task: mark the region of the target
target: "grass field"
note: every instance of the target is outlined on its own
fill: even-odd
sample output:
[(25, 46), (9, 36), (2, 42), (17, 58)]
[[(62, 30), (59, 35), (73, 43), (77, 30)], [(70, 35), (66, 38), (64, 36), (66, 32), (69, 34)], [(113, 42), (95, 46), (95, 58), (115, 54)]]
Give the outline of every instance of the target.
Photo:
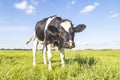
[(0, 80), (120, 80), (120, 50), (100, 50), (96, 51), (94, 50), (76, 51), (66, 51), (66, 64), (64, 68), (61, 67), (60, 60), (60, 55), (58, 51), (53, 51), (53, 58), (52, 63), (53, 69), (52, 71), (48, 71), (48, 67), (43, 64), (43, 59), (41, 51), (38, 51), (37, 54), (37, 64), (36, 66), (32, 66), (32, 51), (30, 50), (0, 50)]

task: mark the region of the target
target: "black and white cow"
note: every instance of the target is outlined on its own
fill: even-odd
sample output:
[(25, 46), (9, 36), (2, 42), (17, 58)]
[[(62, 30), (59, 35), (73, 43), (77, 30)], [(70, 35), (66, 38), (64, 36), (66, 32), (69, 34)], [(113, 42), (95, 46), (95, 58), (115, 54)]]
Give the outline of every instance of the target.
[(65, 57), (64, 52), (64, 48), (68, 48), (70, 49), (75, 47), (74, 38), (75, 31), (76, 32), (80, 32), (82, 31), (87, 27), (83, 24), (79, 24), (79, 25), (75, 27), (74, 28), (72, 23), (71, 21), (67, 19), (62, 19), (61, 17), (54, 15), (56, 16), (51, 16), (47, 18), (45, 18), (40, 21), (38, 21), (35, 27), (35, 30), (33, 35), (32, 36), (27, 42), (28, 44), (32, 39), (33, 38), (34, 38), (33, 47), (33, 65), (37, 64), (36, 63), (36, 51), (38, 44), (38, 43), (42, 43), (43, 45), (43, 54), (44, 64), (47, 64), (46, 57), (46, 51), (48, 55), (48, 69), (50, 70), (52, 69), (51, 62), (52, 58), (51, 49), (52, 46), (57, 46), (59, 51), (60, 51), (61, 63), (63, 67), (64, 65), (64, 59)]

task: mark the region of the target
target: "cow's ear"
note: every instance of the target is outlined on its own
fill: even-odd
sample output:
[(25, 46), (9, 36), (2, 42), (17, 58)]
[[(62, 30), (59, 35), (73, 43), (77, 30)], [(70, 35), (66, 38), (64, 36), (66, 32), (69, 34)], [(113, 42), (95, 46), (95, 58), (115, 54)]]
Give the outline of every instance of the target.
[(84, 24), (80, 24), (78, 25), (74, 28), (74, 32), (82, 32), (86, 27), (86, 25)]

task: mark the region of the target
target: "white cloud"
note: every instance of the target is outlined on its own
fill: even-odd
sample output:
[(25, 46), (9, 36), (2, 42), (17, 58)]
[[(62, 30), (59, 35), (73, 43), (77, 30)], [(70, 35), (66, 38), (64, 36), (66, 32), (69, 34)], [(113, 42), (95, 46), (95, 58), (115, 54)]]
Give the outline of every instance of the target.
[(84, 8), (79, 12), (82, 14), (86, 14), (92, 11), (98, 6), (99, 6), (99, 3), (95, 2), (93, 5), (89, 5)]
[(118, 17), (120, 15), (118, 13), (114, 13), (110, 16), (113, 18)]
[(34, 5), (32, 5), (33, 4), (38, 5), (34, 3), (36, 2), (33, 0), (31, 2), (31, 4), (30, 3), (29, 5), (27, 0), (21, 0), (23, 1), (19, 3), (15, 3), (14, 6), (15, 8), (21, 10), (25, 11), (25, 13), (29, 15), (34, 13), (35, 12), (35, 8)]
[(28, 5), (27, 1), (23, 0), (23, 1), (19, 3), (15, 3), (14, 6), (16, 9), (26, 10), (24, 9), (26, 9)]
[(28, 14), (32, 14), (35, 10), (35, 7), (31, 5), (30, 4), (26, 10), (27, 15)]

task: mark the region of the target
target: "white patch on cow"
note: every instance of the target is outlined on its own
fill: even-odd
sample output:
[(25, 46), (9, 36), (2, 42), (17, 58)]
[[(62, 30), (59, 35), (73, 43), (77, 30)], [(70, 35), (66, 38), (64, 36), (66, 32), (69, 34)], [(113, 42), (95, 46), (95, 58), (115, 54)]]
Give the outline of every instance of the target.
[(58, 16), (54, 16), (50, 18), (48, 18), (48, 19), (45, 26), (45, 31), (47, 29), (50, 22), (56, 17)]
[[(48, 19), (45, 26), (44, 33), (45, 38), (46, 38), (46, 36), (45, 32), (47, 29), (50, 22), (56, 17), (58, 16), (54, 16), (49, 18)], [(45, 40), (46, 39), (44, 39), (44, 40)]]
[(48, 44), (47, 47), (48, 59), (48, 69), (51, 70), (52, 70), (51, 62), (52, 58), (51, 48), (51, 44)]
[(38, 44), (38, 39), (36, 37), (33, 43), (33, 50), (32, 48), (33, 52), (33, 65), (36, 65), (36, 51)]
[(43, 44), (43, 56), (44, 64), (46, 65), (47, 64), (46, 55), (46, 51), (47, 51), (45, 46)]
[(64, 64), (65, 55), (64, 52), (65, 51), (63, 47), (61, 50), (60, 48), (60, 54), (62, 67), (66, 66)]
[(71, 23), (69, 21), (65, 21), (60, 24), (64, 29), (65, 31), (69, 32), (70, 26), (71, 28)]

